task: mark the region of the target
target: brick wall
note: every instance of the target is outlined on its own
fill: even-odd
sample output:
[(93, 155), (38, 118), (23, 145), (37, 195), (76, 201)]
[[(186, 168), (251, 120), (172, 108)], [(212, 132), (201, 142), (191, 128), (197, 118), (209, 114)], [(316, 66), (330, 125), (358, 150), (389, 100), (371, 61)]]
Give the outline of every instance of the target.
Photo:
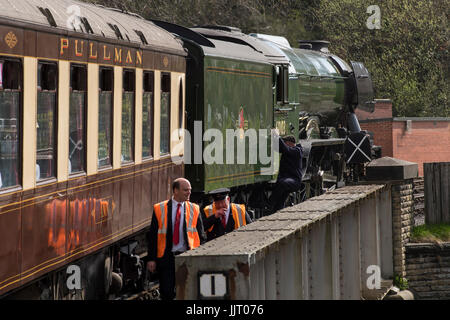
[(450, 242), (438, 245), (434, 244), (408, 244), (406, 247), (406, 276), (409, 286), (409, 290), (411, 290), (417, 299), (450, 300)]
[(406, 127), (408, 119), (395, 118), (393, 119), (386, 119), (363, 121), (361, 123), (361, 128), (373, 133), (375, 144), (382, 147), (382, 157), (387, 156), (416, 163), (419, 165), (419, 176), (423, 176), (423, 163), (446, 162), (450, 162), (450, 120), (441, 119), (426, 121), (420, 118), (410, 120), (410, 128)]
[[(407, 126), (407, 120), (394, 119), (392, 126), (392, 135), (393, 157), (413, 162), (418, 163), (419, 167), (419, 175), (423, 177), (423, 164), (437, 162), (450, 162), (450, 119), (447, 121), (434, 121), (412, 120), (408, 131)], [(380, 130), (377, 134), (383, 134)]]
[(369, 132), (373, 133), (374, 140), (374, 144), (382, 147), (382, 157), (390, 157), (399, 158), (394, 155), (393, 148), (393, 136), (392, 138), (393, 130), (393, 124), (392, 120), (374, 120), (374, 121), (362, 123), (360, 125), (362, 130), (365, 130)]
[(419, 167), (419, 176), (423, 176), (423, 164), (437, 162), (450, 162), (450, 118), (393, 118), (392, 109), (392, 101), (387, 100), (376, 100), (375, 110), (372, 114), (361, 110), (356, 110), (357, 115), (362, 129), (373, 133), (375, 144), (382, 147), (382, 157), (386, 156), (413, 162), (418, 163)]

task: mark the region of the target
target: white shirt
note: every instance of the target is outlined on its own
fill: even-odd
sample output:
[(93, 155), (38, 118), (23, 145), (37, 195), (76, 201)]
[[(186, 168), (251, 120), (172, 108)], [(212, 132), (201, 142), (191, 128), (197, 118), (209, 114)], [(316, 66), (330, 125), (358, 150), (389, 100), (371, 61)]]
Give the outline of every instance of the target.
[[(185, 242), (184, 226), (185, 216), (185, 202), (181, 202), (181, 209), (180, 207), (181, 213), (180, 217), (179, 236), (179, 241), (178, 245), (173, 244), (172, 252), (182, 252), (187, 251), (187, 246)], [(174, 230), (175, 226), (177, 210), (178, 206), (178, 202), (172, 198), (172, 234), (174, 234)]]
[(231, 209), (231, 203), (230, 203), (226, 212), (225, 213), (225, 222), (227, 226), (228, 222), (228, 221)]

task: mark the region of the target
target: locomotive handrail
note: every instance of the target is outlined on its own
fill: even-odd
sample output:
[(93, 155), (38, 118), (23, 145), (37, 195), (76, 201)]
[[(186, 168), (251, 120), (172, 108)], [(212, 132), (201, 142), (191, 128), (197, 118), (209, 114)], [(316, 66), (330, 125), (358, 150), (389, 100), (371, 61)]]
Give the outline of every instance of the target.
[(291, 73), (290, 76), (304, 77), (317, 78), (337, 79), (344, 79), (344, 80), (348, 78), (348, 77), (339, 76), (325, 75), (327, 76), (321, 75), (313, 75), (302, 73)]
[(292, 111), (295, 109), (291, 108), (275, 108), (276, 113), (277, 112), (281, 112)]

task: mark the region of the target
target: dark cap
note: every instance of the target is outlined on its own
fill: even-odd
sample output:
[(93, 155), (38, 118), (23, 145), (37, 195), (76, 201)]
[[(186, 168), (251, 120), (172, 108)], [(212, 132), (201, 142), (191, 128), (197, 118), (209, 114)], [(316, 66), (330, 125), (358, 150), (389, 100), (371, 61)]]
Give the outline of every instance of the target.
[(228, 188), (222, 188), (214, 190), (209, 193), (209, 196), (212, 196), (215, 202), (216, 201), (225, 200), (225, 199), (228, 195), (230, 191)]
[(295, 144), (296, 142), (295, 137), (291, 135), (287, 136), (286, 136), (282, 138), (283, 140), (283, 141), (287, 142), (291, 142)]

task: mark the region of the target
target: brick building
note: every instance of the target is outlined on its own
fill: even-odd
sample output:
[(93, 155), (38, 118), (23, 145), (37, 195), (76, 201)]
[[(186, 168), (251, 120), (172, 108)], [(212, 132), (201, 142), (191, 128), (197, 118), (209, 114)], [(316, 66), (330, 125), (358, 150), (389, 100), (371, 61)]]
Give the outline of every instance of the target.
[(356, 111), (362, 129), (374, 133), (374, 143), (382, 147), (382, 157), (386, 156), (418, 163), (419, 167), (419, 175), (423, 177), (423, 164), (433, 162), (450, 162), (450, 118), (395, 118), (392, 114), (392, 102), (389, 100), (376, 100), (375, 111), (373, 114), (358, 110)]

